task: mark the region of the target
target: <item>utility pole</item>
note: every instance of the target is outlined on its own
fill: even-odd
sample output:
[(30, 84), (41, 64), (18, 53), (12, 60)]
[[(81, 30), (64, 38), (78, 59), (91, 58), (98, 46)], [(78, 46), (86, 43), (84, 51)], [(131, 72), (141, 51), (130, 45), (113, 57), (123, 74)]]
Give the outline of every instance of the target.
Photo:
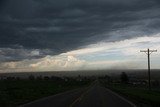
[(146, 50), (140, 50), (140, 52), (145, 52), (147, 54), (148, 58), (148, 86), (149, 90), (151, 90), (151, 86), (150, 77), (150, 56), (152, 52), (157, 52), (157, 50), (150, 50), (149, 48)]

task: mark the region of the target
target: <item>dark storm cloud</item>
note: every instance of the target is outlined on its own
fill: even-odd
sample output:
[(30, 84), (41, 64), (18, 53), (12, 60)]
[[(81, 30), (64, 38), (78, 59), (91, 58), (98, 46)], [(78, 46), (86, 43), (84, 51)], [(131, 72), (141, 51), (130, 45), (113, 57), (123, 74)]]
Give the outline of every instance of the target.
[[(38, 58), (48, 54), (53, 54), (53, 55), (75, 49), (82, 46), (87, 45), (91, 43), (95, 43), (102, 40), (107, 42), (120, 40), (127, 39), (139, 36), (148, 35), (159, 32), (160, 28), (160, 2), (157, 0), (100, 0), (2, 0), (0, 3), (0, 41), (1, 53), (3, 52), (3, 60), (19, 60), (36, 57), (28, 55), (32, 50), (37, 49), (43, 53), (43, 55), (38, 55)], [(19, 51), (16, 50), (15, 45), (23, 46), (23, 49), (19, 48)], [(46, 49), (51, 51), (44, 53)], [(28, 53), (24, 54), (23, 52)]]
[(44, 49), (25, 49), (21, 46), (17, 46), (19, 45), (15, 46), (10, 46), (13, 48), (0, 48), (0, 57), (1, 61), (0, 62), (13, 61), (19, 61), (25, 59), (35, 59), (43, 57), (47, 56), (45, 55), (55, 54), (54, 50)]

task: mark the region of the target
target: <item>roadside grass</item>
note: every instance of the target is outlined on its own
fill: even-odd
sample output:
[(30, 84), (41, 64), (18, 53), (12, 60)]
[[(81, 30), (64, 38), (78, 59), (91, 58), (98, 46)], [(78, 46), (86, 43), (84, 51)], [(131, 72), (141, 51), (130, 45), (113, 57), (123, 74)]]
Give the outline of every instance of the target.
[(51, 95), (52, 95), (69, 90), (74, 89), (80, 87), (89, 85), (91, 81), (78, 81), (72, 80), (65, 82), (66, 81), (62, 81), (44, 80), (7, 80), (3, 81), (0, 81), (0, 107), (15, 107), (22, 104), (27, 103), (34, 100)]
[(111, 83), (113, 84), (105, 84), (105, 88), (106, 87), (118, 93), (132, 101), (138, 105), (136, 106), (145, 107), (146, 107), (146, 105), (150, 107), (160, 107), (160, 90), (156, 90), (158, 89), (154, 90), (154, 89), (150, 91), (149, 91), (147, 87), (136, 87), (132, 85), (127, 84), (123, 84), (119, 83), (120, 84)]

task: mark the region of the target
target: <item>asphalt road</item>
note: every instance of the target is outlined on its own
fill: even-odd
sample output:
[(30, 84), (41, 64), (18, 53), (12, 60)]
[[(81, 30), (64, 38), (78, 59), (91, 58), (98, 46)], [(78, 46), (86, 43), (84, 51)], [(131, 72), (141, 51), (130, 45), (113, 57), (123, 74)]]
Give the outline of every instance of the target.
[(98, 82), (95, 82), (94, 84), (89, 87), (85, 88), (78, 89), (70, 91), (63, 93), (48, 97), (32, 102), (21, 106), (19, 107), (135, 107), (135, 105), (129, 101), (127, 100), (115, 93), (110, 90), (100, 86)]

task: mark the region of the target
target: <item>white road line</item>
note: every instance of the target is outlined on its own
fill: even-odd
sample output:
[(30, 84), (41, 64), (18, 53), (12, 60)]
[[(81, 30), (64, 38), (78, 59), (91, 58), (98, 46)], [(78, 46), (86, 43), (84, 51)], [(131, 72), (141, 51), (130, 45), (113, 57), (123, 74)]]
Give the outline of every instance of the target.
[(81, 89), (83, 88), (79, 88), (75, 89), (67, 91), (53, 95), (41, 98), (42, 99), (38, 99), (25, 104), (18, 106), (21, 107), (22, 107), (32, 104), (46, 100), (51, 98), (54, 97), (68, 93), (71, 93), (72, 91), (76, 91), (80, 89)]
[(118, 97), (128, 103), (134, 107), (137, 107), (135, 104), (128, 100), (116, 93), (107, 88), (105, 89)]

